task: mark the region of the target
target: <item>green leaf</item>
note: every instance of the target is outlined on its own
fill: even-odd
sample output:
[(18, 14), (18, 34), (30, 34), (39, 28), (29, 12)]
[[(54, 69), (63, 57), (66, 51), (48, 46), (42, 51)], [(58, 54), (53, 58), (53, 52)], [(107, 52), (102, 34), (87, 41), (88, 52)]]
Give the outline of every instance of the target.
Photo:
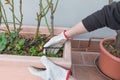
[(7, 42), (7, 37), (6, 39), (5, 33), (3, 33), (1, 34), (0, 47), (0, 51), (4, 50), (6, 46)]
[(18, 33), (19, 32), (15, 31), (10, 34), (12, 35), (9, 35), (9, 39), (12, 44), (14, 40), (16, 37), (17, 39), (18, 34)]
[(25, 41), (25, 39), (20, 39), (22, 40), (19, 40), (18, 44), (21, 46), (24, 45)]
[(39, 54), (35, 46), (33, 46), (30, 48), (31, 56), (37, 56)]

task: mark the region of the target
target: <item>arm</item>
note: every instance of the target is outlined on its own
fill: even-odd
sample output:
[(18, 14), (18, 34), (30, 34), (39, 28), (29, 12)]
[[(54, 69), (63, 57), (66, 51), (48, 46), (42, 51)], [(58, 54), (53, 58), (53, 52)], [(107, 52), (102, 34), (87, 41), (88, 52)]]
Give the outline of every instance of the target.
[[(112, 3), (111, 5), (107, 5), (102, 8), (103, 9), (99, 10), (92, 14), (87, 17), (74, 26), (70, 29), (65, 32), (63, 32), (60, 34), (50, 39), (44, 46), (44, 48), (48, 47), (62, 47), (64, 43), (72, 37), (77, 35), (92, 31), (106, 26), (112, 29), (116, 29), (114, 30), (120, 29), (120, 2), (116, 3)], [(45, 49), (43, 51), (43, 53), (48, 53), (48, 52), (52, 53), (56, 53), (60, 50), (58, 49), (54, 50), (54, 49), (49, 50)]]
[(101, 10), (99, 10), (92, 14), (88, 16), (76, 25), (66, 32), (66, 34), (68, 37), (72, 37), (76, 35), (92, 31), (106, 26), (112, 29), (116, 30), (120, 29), (120, 2), (115, 2), (110, 5), (108, 5), (104, 6)]
[(73, 27), (71, 28), (67, 31), (65, 33), (68, 37), (72, 37), (76, 35), (88, 32), (88, 31), (83, 24), (82, 21), (80, 22)]
[[(112, 3), (111, 5), (107, 5), (105, 6), (100, 10), (99, 10), (92, 14), (87, 17), (74, 26), (70, 29), (65, 32), (63, 32), (57, 36), (54, 37), (49, 40), (51, 41), (47, 41), (49, 42), (45, 44), (44, 47), (62, 47), (62, 46), (65, 42), (67, 40), (74, 36), (88, 32), (101, 28), (106, 26), (112, 29), (116, 29), (114, 30), (120, 29), (120, 2), (116, 3)], [(50, 49), (52, 50), (48, 52), (56, 51), (53, 53), (56, 53), (60, 50), (58, 49), (54, 50)], [(43, 53), (46, 53), (47, 49), (44, 49)]]

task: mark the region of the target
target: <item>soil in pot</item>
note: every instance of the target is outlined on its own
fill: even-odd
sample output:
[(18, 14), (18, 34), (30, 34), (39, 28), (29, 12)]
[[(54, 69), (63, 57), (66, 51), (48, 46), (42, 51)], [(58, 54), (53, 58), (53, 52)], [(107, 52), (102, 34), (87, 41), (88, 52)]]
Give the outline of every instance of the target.
[(115, 40), (108, 40), (110, 41), (105, 41), (103, 44), (104, 48), (108, 51), (109, 51), (109, 53), (119, 58), (120, 58), (120, 47), (119, 49), (117, 48), (116, 50), (115, 45)]

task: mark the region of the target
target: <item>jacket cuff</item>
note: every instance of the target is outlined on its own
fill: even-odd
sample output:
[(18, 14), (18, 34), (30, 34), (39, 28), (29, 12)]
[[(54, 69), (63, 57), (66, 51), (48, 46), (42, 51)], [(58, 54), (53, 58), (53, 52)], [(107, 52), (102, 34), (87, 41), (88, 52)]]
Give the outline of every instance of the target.
[(70, 75), (72, 75), (72, 71), (70, 70), (68, 70), (66, 78), (66, 80), (68, 80)]

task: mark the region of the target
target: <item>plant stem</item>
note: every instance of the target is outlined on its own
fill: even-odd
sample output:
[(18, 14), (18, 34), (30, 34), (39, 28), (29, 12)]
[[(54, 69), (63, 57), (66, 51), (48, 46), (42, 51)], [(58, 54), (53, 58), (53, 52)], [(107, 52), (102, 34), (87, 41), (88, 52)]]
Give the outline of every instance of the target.
[(41, 23), (42, 18), (45, 16), (46, 16), (47, 12), (48, 14), (49, 9), (49, 5), (47, 5), (44, 9), (43, 6), (42, 0), (40, 0), (39, 8), (40, 9), (38, 14), (37, 12), (37, 20), (38, 22), (36, 32), (35, 39), (39, 38), (38, 37), (39, 30)]
[(53, 11), (54, 14), (56, 10), (58, 5), (58, 0), (57, 0), (55, 6), (54, 10)]
[(15, 18), (14, 5), (14, 0), (12, 0), (12, 3), (10, 3), (11, 8), (12, 6), (11, 12), (12, 10), (12, 14), (13, 20), (14, 30), (16, 30), (16, 25)]
[(47, 19), (46, 15), (44, 18), (45, 18), (46, 25), (50, 34), (51, 36), (52, 34), (52, 32), (47, 20)]
[(20, 22), (18, 23), (20, 23), (19, 27), (18, 32), (20, 32), (22, 25), (23, 20), (22, 7), (22, 0), (20, 0)]
[(120, 49), (120, 30), (116, 30), (117, 33), (115, 43), (115, 47), (116, 49)]
[(37, 26), (36, 30), (35, 41), (38, 37), (39, 29), (41, 22), (42, 14), (41, 10), (42, 10), (41, 6), (42, 4), (42, 0), (38, 1), (40, 2), (39, 5), (39, 9), (40, 9), (38, 14), (37, 12)]
[[(1, 10), (1, 15), (6, 27), (9, 35), (11, 34), (9, 27), (7, 18), (5, 10), (1, 1), (0, 0)], [(2, 13), (2, 11), (3, 11), (3, 12)], [(4, 15), (3, 16), (3, 14), (4, 14)]]
[(53, 3), (51, 3), (51, 33), (52, 31), (51, 37), (55, 36), (54, 35), (54, 16), (53, 7)]
[[(13, 18), (14, 30), (18, 31), (18, 34), (20, 32), (22, 24), (23, 19), (22, 8), (22, 0), (20, 0), (19, 4), (20, 2), (20, 10), (19, 8), (20, 14), (20, 20), (16, 17), (14, 9), (14, 0), (12, 0), (12, 3), (9, 3), (12, 8), (10, 9), (12, 13)], [(18, 30), (16, 27), (16, 21), (14, 20), (17, 20), (19, 24)]]
[(40, 24), (42, 17), (42, 16), (37, 13), (37, 22), (38, 22), (36, 31), (35, 40), (38, 39), (39, 28), (41, 23)]
[[(58, 0), (57, 0), (54, 8), (54, 5), (52, 2), (50, 7), (51, 9), (51, 29), (52, 35), (51, 35), (53, 38), (54, 34), (54, 14), (57, 8), (58, 4)], [(51, 1), (53, 2), (53, 0)]]
[(0, 6), (0, 24), (1, 26), (2, 19), (2, 15), (1, 4)]

